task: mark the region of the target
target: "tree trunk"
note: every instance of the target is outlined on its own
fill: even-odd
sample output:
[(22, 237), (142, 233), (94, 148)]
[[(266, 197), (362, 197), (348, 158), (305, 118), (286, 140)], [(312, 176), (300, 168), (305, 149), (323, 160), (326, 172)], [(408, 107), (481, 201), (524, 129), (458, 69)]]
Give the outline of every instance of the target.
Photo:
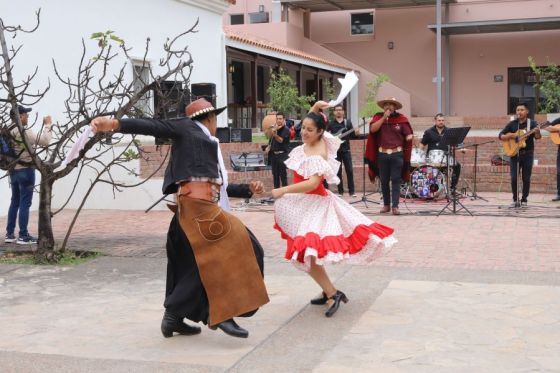
[(57, 253), (52, 226), (52, 214), (51, 210), (52, 194), (52, 189), (54, 181), (43, 175), (41, 179), (40, 190), (40, 200), (38, 212), (38, 239), (36, 257), (37, 261), (45, 261), (49, 262), (56, 261), (56, 257), (61, 253)]

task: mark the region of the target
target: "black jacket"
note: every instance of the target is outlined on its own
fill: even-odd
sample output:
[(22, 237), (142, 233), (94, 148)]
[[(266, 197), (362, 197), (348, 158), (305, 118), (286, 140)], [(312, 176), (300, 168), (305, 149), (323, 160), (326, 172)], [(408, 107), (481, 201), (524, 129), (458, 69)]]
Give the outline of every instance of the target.
[[(164, 194), (176, 193), (178, 187), (177, 182), (195, 177), (219, 178), (217, 148), (218, 144), (210, 139), (195, 122), (187, 118), (172, 120), (146, 119), (121, 119), (119, 132), (127, 134), (139, 134), (172, 139), (171, 156), (165, 174), (162, 190)], [(250, 197), (251, 195), (248, 185), (244, 184), (238, 185), (232, 184), (228, 189), (228, 195), (235, 197)]]

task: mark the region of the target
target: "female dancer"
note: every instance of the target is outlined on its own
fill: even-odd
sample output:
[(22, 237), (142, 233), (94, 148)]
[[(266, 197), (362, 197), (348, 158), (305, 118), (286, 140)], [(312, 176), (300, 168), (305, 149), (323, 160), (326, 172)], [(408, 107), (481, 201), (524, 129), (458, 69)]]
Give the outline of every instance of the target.
[(373, 222), (343, 200), (323, 187), (323, 180), (336, 185), (339, 181), (337, 174), (340, 163), (335, 158), (341, 140), (325, 131), (326, 119), (321, 111), (329, 107), (325, 101), (317, 101), (302, 122), (301, 136), (304, 144), (295, 148), (290, 154), (286, 162), (287, 168), (293, 171), (294, 184), (272, 190), (272, 195), (275, 200), (275, 227), (287, 242), (286, 259), (291, 260), (296, 267), (307, 272), (323, 290), (322, 296), (311, 300), (311, 304), (318, 305), (330, 304), (325, 316), (330, 317), (338, 310), (341, 301), (345, 303), (349, 300), (345, 294), (334, 287), (323, 266), (326, 263), (335, 263), (343, 261), (358, 264), (368, 263), (379, 256), (396, 242), (392, 228)]

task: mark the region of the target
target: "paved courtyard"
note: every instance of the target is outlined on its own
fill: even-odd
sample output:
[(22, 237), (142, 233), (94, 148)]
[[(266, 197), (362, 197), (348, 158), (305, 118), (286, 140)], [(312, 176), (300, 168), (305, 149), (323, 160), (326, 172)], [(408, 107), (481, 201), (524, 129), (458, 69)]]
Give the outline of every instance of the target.
[[(324, 317), (324, 307), (309, 305), (308, 300), (321, 292), (311, 279), (283, 260), (283, 243), (273, 228), (273, 206), (256, 203), (245, 206), (234, 200), (235, 212), (258, 237), (266, 250), (265, 279), (271, 302), (251, 318), (237, 320), (251, 332), (248, 340), (235, 339), (205, 327), (199, 336), (164, 339), (159, 331), (165, 282), (165, 234), (171, 215), (163, 210), (153, 212), (93, 210), (82, 211), (68, 245), (73, 249), (101, 251), (105, 256), (75, 267), (0, 265), (0, 371), (5, 372), (188, 372), (247, 372), (313, 371), (318, 372), (469, 372), (560, 371), (560, 204), (549, 202), (551, 195), (531, 195), (529, 208), (517, 211), (506, 208), (510, 201), (509, 194), (482, 193), (489, 201), (460, 199), (474, 216), (463, 210), (454, 215), (448, 208), (437, 216), (447, 203), (409, 200), (401, 204), (402, 216), (378, 215), (378, 204), (360, 202), (354, 205), (372, 219), (395, 228), (399, 242), (390, 253), (371, 266), (339, 265), (327, 268), (337, 286), (351, 298), (331, 320)], [(75, 211), (65, 211), (53, 219), (57, 240), (61, 242)], [(0, 243), (0, 251), (19, 249), (13, 245)], [(367, 198), (379, 202), (378, 193)]]

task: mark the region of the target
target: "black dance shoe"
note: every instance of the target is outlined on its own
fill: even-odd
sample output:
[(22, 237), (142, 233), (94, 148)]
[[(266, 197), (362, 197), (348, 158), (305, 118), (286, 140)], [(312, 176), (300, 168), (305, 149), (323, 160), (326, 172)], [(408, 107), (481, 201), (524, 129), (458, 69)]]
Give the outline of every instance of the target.
[(183, 322), (182, 318), (165, 311), (162, 321), (161, 326), (161, 330), (164, 337), (167, 338), (172, 337), (174, 332), (178, 333), (182, 335), (195, 335), (201, 333), (201, 328), (196, 326), (191, 326)]
[(327, 303), (328, 299), (328, 298), (324, 292), (321, 293), (323, 294), (319, 297), (315, 298), (310, 301), (310, 304), (315, 305), (323, 305)]
[(349, 302), (348, 301), (348, 298), (346, 296), (343, 292), (337, 290), (335, 294), (328, 299), (330, 299), (334, 301), (334, 302), (325, 313), (326, 317), (330, 317), (334, 315), (338, 309), (341, 301), (345, 303)]
[(217, 324), (209, 327), (210, 329), (215, 330), (218, 328), (227, 334), (234, 337), (243, 338), (247, 338), (250, 332), (240, 327), (233, 319), (229, 319)]

